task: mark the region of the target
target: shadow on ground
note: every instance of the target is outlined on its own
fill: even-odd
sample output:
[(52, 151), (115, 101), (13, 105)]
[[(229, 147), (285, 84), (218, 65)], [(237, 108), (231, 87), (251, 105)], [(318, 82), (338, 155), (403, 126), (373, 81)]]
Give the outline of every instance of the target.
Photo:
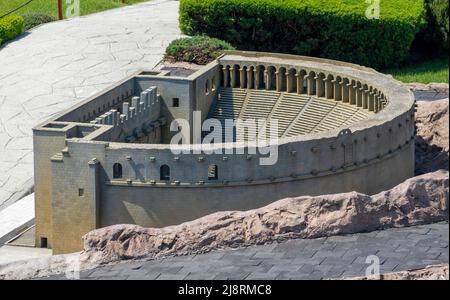
[(437, 146), (433, 144), (430, 144), (426, 141), (420, 136), (415, 136), (415, 160), (416, 164), (415, 169), (415, 175), (421, 175), (427, 173), (433, 172), (442, 169), (449, 171), (449, 153), (442, 148)]

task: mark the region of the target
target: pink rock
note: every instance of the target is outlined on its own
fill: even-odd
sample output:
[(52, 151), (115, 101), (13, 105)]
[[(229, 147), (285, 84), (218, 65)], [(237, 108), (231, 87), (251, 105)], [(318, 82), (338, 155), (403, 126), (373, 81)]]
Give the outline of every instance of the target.
[(204, 253), (215, 249), (243, 247), (296, 238), (311, 238), (371, 231), (384, 228), (416, 225), (448, 220), (448, 192), (449, 180), (447, 171), (438, 171), (410, 179), (390, 190), (371, 196), (354, 192), (324, 196), (289, 198), (280, 200), (262, 208), (244, 212), (235, 211), (215, 213), (190, 222), (164, 228), (145, 228), (134, 225), (117, 225), (95, 230), (84, 236), (84, 245), (83, 260), (98, 264), (127, 259), (141, 258), (152, 259), (166, 256)]
[(418, 104), (416, 116), (417, 133), (416, 142), (416, 173), (421, 174), (440, 169), (448, 169), (449, 159), (449, 100), (447, 99), (428, 102), (419, 101)]

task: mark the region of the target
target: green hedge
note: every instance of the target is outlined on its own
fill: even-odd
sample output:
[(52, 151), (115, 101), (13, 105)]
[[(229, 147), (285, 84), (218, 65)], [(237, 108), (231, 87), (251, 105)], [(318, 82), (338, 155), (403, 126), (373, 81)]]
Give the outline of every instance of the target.
[(424, 0), (381, 0), (380, 19), (368, 19), (365, 14), (369, 5), (363, 0), (201, 0), (180, 0), (180, 27), (183, 33), (191, 35), (198, 34), (205, 34), (225, 40), (241, 49), (290, 53), (324, 57), (357, 63), (378, 68), (397, 65), (407, 57), (414, 38), (424, 24)]
[(24, 24), (24, 20), (22, 17), (18, 16), (6, 16), (8, 17), (1, 18), (0, 21), (0, 44), (9, 40), (13, 39), (22, 33), (23, 28)]
[(23, 30), (25, 31), (42, 24), (55, 21), (58, 20), (54, 17), (43, 13), (32, 13), (28, 14), (23, 14), (22, 16), (24, 19), (24, 28)]
[(449, 47), (448, 42), (449, 42), (448, 38), (449, 32), (449, 0), (430, 0), (428, 5), (429, 11), (429, 19), (428, 21), (430, 25), (430, 29), (436, 32), (439, 43), (444, 49), (448, 51)]
[(223, 50), (233, 50), (234, 48), (228, 43), (218, 39), (205, 36), (194, 36), (192, 37), (182, 38), (172, 41), (166, 49), (165, 59), (176, 61), (181, 61), (199, 64), (200, 66), (208, 63), (215, 59), (223, 53)]

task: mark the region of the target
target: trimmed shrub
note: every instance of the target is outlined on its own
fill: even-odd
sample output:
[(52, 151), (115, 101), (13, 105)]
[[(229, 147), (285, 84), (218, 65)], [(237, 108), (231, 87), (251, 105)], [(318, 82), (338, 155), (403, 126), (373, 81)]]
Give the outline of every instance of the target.
[(261, 51), (280, 52), (323, 57), (352, 62), (378, 68), (397, 65), (407, 57), (414, 38), (424, 24), (424, 0), (398, 0), (380, 1), (380, 19), (370, 19), (366, 17), (369, 4), (362, 0), (196, 0), (180, 0), (180, 27), (183, 33), (191, 35), (196, 34), (205, 34), (225, 40), (241, 49)]
[(6, 16), (8, 17), (1, 18), (0, 21), (0, 44), (9, 40), (13, 39), (22, 33), (23, 28), (24, 24), (24, 19), (20, 16)]
[(23, 14), (22, 16), (24, 19), (24, 31), (28, 30), (39, 25), (50, 22), (56, 21), (56, 18), (50, 15), (45, 14), (41, 13), (31, 13), (29, 14)]
[(444, 49), (448, 51), (449, 47), (448, 42), (449, 42), (448, 38), (449, 32), (449, 0), (431, 0), (428, 4), (429, 14), (429, 23), (432, 31), (436, 32), (438, 36), (439, 43)]
[(166, 50), (165, 58), (174, 61), (183, 61), (203, 65), (208, 63), (215, 59), (223, 53), (223, 50), (232, 50), (235, 48), (228, 43), (218, 39), (205, 36), (192, 36), (194, 37), (182, 38), (172, 41), (169, 45)]
[(444, 54), (449, 51), (448, 44), (449, 20), (449, 4), (448, 0), (426, 0), (426, 25), (418, 34), (413, 44), (411, 59), (413, 61), (421, 61), (425, 57), (433, 57)]

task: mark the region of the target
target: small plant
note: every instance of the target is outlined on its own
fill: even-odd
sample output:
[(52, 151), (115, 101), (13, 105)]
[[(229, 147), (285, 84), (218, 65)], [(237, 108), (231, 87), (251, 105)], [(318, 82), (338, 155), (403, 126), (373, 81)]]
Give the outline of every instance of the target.
[(56, 21), (56, 18), (50, 15), (45, 14), (41, 13), (31, 13), (29, 14), (23, 14), (22, 16), (24, 20), (24, 31), (28, 30), (39, 25), (50, 22)]
[(166, 50), (165, 59), (172, 61), (180, 61), (193, 63), (201, 65), (205, 65), (215, 59), (222, 54), (224, 50), (234, 50), (234, 47), (230, 44), (224, 41), (218, 39), (205, 36), (194, 36), (190, 37), (177, 39), (170, 43)]
[(0, 20), (0, 44), (9, 40), (13, 39), (22, 33), (24, 23), (24, 19), (20, 16), (8, 16), (1, 19)]

